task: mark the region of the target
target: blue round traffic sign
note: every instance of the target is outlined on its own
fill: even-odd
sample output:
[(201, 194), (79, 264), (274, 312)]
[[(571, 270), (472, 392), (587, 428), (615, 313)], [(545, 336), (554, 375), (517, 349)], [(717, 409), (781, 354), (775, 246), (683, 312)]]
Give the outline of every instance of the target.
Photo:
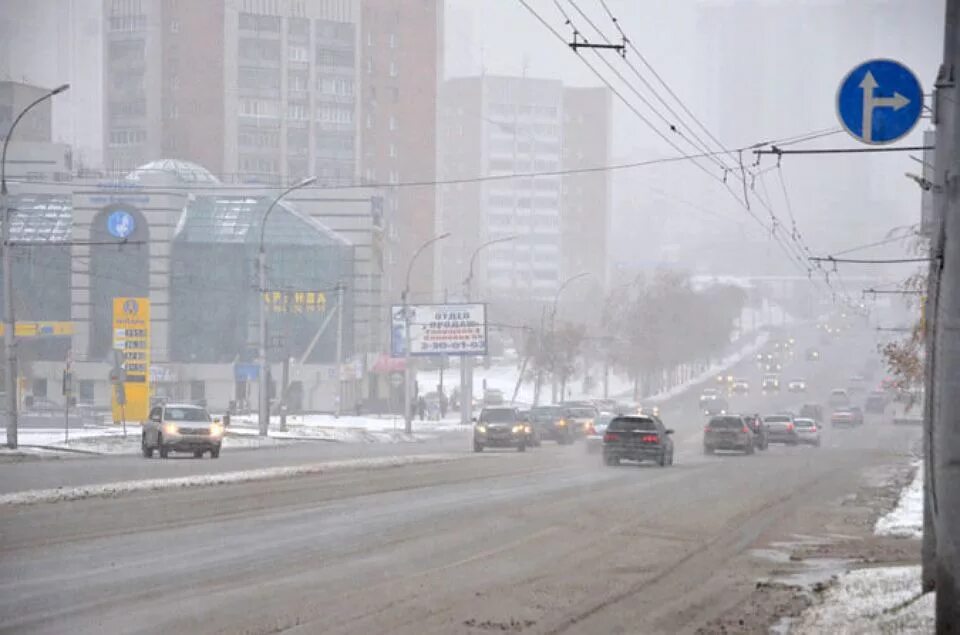
[(107, 219), (107, 229), (110, 234), (116, 238), (125, 239), (129, 237), (135, 230), (135, 220), (131, 213), (124, 210), (118, 210), (111, 213)]
[(920, 119), (923, 106), (923, 91), (920, 83), (911, 70), (897, 61), (885, 59), (875, 59), (863, 63), (851, 70), (841, 83), (837, 94), (836, 105), (840, 122), (849, 134), (864, 143), (878, 145), (891, 143), (908, 134)]

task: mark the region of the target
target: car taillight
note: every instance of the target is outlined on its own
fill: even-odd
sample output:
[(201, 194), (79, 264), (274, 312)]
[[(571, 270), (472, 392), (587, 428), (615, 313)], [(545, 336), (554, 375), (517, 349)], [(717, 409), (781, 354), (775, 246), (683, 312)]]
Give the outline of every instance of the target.
[(619, 434), (607, 432), (604, 436), (603, 439), (604, 442), (613, 442), (620, 440)]
[(704, 432), (711, 432), (712, 430), (712, 428), (708, 425), (707, 424), (704, 428)]
[(591, 424), (586, 425), (586, 433), (589, 435), (595, 435), (596, 433), (595, 427)]
[(645, 443), (656, 443), (660, 440), (659, 439), (658, 435), (644, 435), (641, 440)]
[(749, 431), (749, 429), (745, 424), (742, 429), (743, 434), (744, 433), (748, 433)]
[(794, 429), (794, 425), (791, 421), (791, 423), (788, 423), (786, 427), (787, 431), (793, 431)]

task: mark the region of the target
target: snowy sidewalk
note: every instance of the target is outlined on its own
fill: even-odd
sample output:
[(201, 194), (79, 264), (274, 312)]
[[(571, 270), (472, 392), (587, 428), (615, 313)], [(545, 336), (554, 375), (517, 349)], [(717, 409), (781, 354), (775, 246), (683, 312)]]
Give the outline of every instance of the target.
[[(790, 625), (789, 632), (803, 634), (835, 633), (850, 634), (885, 633), (934, 633), (934, 615), (935, 593), (921, 594), (920, 565), (855, 569), (842, 575), (820, 596), (819, 600)], [(878, 535), (909, 539), (922, 539), (923, 485), (923, 464), (916, 461), (914, 477), (902, 491), (895, 508), (877, 520), (874, 531)]]

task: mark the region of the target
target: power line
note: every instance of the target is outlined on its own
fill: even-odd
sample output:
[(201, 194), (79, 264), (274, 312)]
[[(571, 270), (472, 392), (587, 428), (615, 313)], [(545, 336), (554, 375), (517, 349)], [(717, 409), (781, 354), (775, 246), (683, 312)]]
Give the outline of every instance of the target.
[(810, 257), (809, 260), (816, 262), (822, 262), (848, 264), (893, 264), (906, 263), (933, 262), (939, 260), (939, 258), (913, 258), (891, 259), (851, 259), (835, 258), (830, 255), (825, 257)]
[(866, 249), (884, 245), (903, 240), (911, 236), (911, 234), (907, 234), (903, 235), (889, 237), (883, 240), (878, 241), (845, 249), (841, 251), (836, 252), (832, 255), (836, 256), (843, 255)]
[(914, 151), (933, 150), (935, 146), (917, 146), (883, 147), (851, 148), (830, 148), (798, 150), (782, 150), (778, 145), (772, 145), (770, 150), (757, 149), (752, 151), (757, 155), (810, 155), (833, 154), (878, 153), (876, 152), (897, 152)]

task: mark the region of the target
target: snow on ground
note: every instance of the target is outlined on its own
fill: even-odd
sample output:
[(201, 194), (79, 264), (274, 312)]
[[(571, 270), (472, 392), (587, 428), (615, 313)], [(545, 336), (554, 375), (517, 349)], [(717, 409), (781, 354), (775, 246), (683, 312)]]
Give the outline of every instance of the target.
[(914, 476), (910, 483), (902, 490), (896, 507), (888, 513), (878, 519), (875, 526), (875, 533), (878, 535), (922, 539), (923, 519), (923, 493), (924, 471), (922, 461), (914, 464), (915, 471)]
[(137, 492), (166, 490), (187, 487), (221, 485), (288, 478), (296, 476), (321, 474), (370, 469), (380, 469), (410, 465), (451, 461), (473, 455), (455, 454), (432, 454), (349, 459), (293, 466), (265, 468), (210, 474), (203, 474), (181, 477), (149, 479), (64, 488), (32, 490), (0, 495), (0, 506), (19, 505), (78, 500), (90, 498), (110, 498)]
[[(101, 445), (108, 447), (113, 447), (124, 443), (122, 426), (89, 426), (70, 429), (66, 441), (63, 428), (20, 428), (17, 435), (18, 445), (31, 453), (35, 450), (56, 450), (101, 453), (97, 448)], [(127, 439), (134, 439), (138, 450), (141, 431), (139, 424), (127, 424)], [(6, 431), (0, 431), (0, 444), (6, 444)]]
[(790, 634), (813, 634), (934, 633), (935, 593), (920, 595), (920, 567), (917, 565), (859, 569), (844, 574), (820, 596), (820, 600), (810, 607), (790, 625)]

